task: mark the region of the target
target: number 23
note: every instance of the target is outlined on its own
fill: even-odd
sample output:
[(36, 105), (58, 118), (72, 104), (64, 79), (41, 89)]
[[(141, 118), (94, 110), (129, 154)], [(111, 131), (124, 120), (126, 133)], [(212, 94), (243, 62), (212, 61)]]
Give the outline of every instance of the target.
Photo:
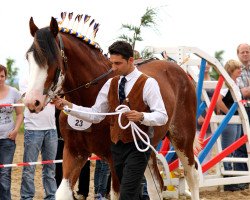
[(77, 118), (75, 125), (76, 126), (81, 127), (83, 124), (83, 120), (78, 120)]

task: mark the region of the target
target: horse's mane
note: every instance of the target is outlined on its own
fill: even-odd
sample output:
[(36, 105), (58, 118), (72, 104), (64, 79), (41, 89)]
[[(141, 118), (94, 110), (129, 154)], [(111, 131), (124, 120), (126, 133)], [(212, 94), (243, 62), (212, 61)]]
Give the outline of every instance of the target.
[(45, 27), (45, 28), (40, 29), (36, 32), (33, 43), (29, 49), (26, 54), (26, 58), (28, 55), (28, 53), (33, 52), (34, 58), (38, 65), (40, 66), (44, 66), (52, 64), (56, 61), (57, 61), (60, 55), (59, 54), (60, 51), (59, 50), (55, 39), (54, 38), (54, 37), (50, 31), (49, 27)]
[(76, 32), (72, 31), (72, 29), (70, 29), (61, 27), (60, 26), (59, 31), (73, 36), (79, 39), (89, 45), (95, 48), (100, 50), (102, 53), (102, 50), (99, 44), (96, 42), (88, 38), (88, 37)]
[[(36, 61), (39, 66), (44, 66), (52, 64), (56, 61), (57, 61), (60, 55), (60, 52), (57, 45), (56, 41), (49, 28), (50, 27), (47, 27), (40, 29), (36, 32), (33, 43), (26, 53), (26, 59), (28, 55), (28, 53), (33, 52), (35, 61)], [(80, 41), (84, 43), (91, 48), (98, 50), (101, 54), (103, 52), (99, 45), (95, 41), (95, 43), (85, 37), (86, 39), (79, 38), (76, 34), (72, 34), (60, 28), (60, 32), (67, 34), (76, 38)]]

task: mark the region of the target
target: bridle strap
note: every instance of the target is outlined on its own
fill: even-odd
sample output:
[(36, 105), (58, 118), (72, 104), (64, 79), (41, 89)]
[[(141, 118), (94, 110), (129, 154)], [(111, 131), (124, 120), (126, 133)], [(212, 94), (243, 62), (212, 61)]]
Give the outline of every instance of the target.
[(109, 75), (109, 74), (113, 72), (112, 68), (111, 70), (110, 68), (108, 71), (95, 79), (85, 84), (81, 85), (78, 87), (74, 89), (61, 93), (58, 94), (59, 96), (67, 94), (75, 91), (81, 88), (86, 87), (84, 88), (89, 88), (90, 86), (98, 83), (98, 81), (104, 78)]
[[(44, 95), (47, 95), (51, 89), (52, 93), (53, 92), (56, 90), (60, 75), (62, 75), (62, 70), (60, 66), (58, 66), (56, 70), (56, 73), (53, 81), (53, 85), (49, 89), (45, 89), (43, 92)], [(63, 41), (61, 36), (59, 32), (58, 36), (59, 42), (60, 53), (63, 59), (64, 70), (64, 74), (67, 68), (68, 68), (67, 57), (65, 56), (64, 47)]]
[(59, 32), (58, 36), (59, 40), (59, 44), (61, 55), (63, 59), (64, 69), (67, 70), (68, 69), (68, 65), (67, 58), (65, 54), (64, 48), (64, 44), (61, 36)]

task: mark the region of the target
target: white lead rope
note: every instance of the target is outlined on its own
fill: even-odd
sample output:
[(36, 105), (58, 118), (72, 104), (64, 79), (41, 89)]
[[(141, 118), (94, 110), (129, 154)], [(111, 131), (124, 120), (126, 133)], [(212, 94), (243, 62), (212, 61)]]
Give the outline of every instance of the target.
[[(130, 109), (128, 106), (124, 105), (119, 105), (115, 110), (115, 112), (107, 113), (102, 113), (88, 112), (72, 109), (67, 106), (64, 107), (64, 111), (68, 112), (72, 111), (80, 113), (88, 114), (93, 115), (117, 115), (118, 113), (118, 123), (121, 129), (126, 129), (130, 126), (132, 131), (132, 135), (134, 140), (135, 145), (138, 151), (142, 152), (146, 152), (150, 147), (152, 150), (156, 155), (156, 156), (163, 164), (164, 169), (167, 180), (167, 185), (172, 185), (168, 163), (163, 155), (158, 153), (154, 147), (150, 144), (150, 140), (149, 136), (136, 125), (133, 121), (129, 121), (127, 125), (123, 126), (121, 123), (121, 118), (123, 113), (130, 111)], [(144, 149), (140, 148), (136, 139), (135, 132), (140, 139), (147, 147)], [(143, 137), (141, 136), (144, 135), (146, 139), (145, 141)]]

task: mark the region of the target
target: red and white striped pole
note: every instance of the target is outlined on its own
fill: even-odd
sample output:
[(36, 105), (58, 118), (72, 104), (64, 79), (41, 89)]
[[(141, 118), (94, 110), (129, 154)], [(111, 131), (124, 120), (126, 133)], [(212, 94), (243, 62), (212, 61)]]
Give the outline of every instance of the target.
[(22, 103), (16, 103), (12, 104), (0, 104), (0, 107), (22, 107), (26, 106)]
[[(26, 162), (25, 164), (25, 162), (13, 164), (0, 164), (0, 168), (16, 167), (30, 166), (34, 165), (38, 165), (51, 164), (61, 163), (64, 161), (62, 160), (46, 160), (46, 161), (30, 162)], [(91, 156), (93, 157), (89, 157), (88, 160), (99, 160), (101, 159), (97, 156)]]

